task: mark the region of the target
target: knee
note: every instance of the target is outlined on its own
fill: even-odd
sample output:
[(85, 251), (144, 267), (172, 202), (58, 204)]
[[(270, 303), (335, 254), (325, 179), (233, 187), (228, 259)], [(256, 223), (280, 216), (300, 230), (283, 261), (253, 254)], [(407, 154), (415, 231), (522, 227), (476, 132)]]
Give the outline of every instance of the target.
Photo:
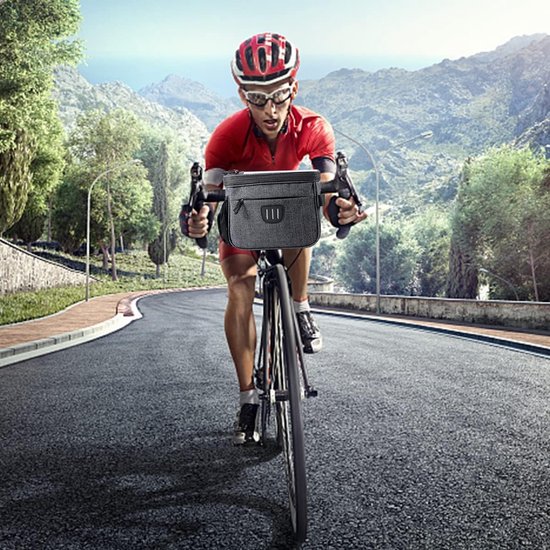
[(222, 262), (222, 269), (227, 282), (229, 305), (230, 308), (243, 307), (251, 309), (253, 301), (256, 277), (256, 265), (254, 259), (250, 256), (241, 254), (237, 254), (228, 258)]
[(228, 297), (231, 302), (247, 306), (252, 304), (255, 290), (255, 277), (248, 275), (236, 274), (227, 278), (228, 290)]

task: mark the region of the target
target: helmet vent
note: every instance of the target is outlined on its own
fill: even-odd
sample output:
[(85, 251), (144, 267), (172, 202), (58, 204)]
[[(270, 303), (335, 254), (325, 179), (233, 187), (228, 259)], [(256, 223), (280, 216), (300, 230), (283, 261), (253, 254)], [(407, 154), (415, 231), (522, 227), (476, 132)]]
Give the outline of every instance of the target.
[(252, 47), (247, 47), (245, 51), (246, 62), (250, 71), (254, 71), (255, 69), (253, 55)]
[(267, 62), (266, 57), (266, 53), (265, 48), (262, 48), (258, 50), (259, 67), (261, 73), (264, 73), (266, 70)]
[(289, 63), (290, 60), (292, 55), (292, 46), (291, 44), (287, 42), (286, 44), (285, 53), (285, 64)]

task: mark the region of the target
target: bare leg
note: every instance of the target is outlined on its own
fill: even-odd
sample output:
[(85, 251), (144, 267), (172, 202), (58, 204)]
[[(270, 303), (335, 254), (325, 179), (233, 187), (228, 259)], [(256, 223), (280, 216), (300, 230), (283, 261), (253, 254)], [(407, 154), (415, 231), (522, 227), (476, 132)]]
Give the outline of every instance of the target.
[(228, 344), (236, 369), (240, 391), (248, 390), (254, 388), (253, 374), (255, 349), (256, 345), (256, 327), (252, 310), (254, 295), (256, 275), (256, 262), (250, 255), (236, 254), (227, 258), (222, 262), (221, 266), (228, 283), (228, 301), (225, 314), (225, 331)]
[[(306, 248), (302, 249), (288, 249), (283, 251), (285, 265), (288, 266), (293, 265), (288, 272), (292, 283), (292, 294), (293, 300), (298, 302), (306, 300), (308, 296), (308, 282), (311, 257), (311, 248)], [(292, 263), (296, 257), (296, 261), (292, 264)]]

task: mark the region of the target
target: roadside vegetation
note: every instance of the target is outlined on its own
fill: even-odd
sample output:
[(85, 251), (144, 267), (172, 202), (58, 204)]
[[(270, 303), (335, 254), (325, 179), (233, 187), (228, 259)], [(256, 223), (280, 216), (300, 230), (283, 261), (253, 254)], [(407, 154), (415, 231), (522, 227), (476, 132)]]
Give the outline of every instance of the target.
[[(93, 273), (100, 280), (92, 286), (92, 295), (151, 288), (182, 287), (224, 282), (218, 268), (211, 267), (204, 278), (200, 276), (200, 259), (192, 257), (192, 244), (181, 241), (178, 219), (181, 204), (189, 195), (189, 159), (194, 155), (189, 132), (153, 126), (132, 111), (121, 108), (98, 107), (94, 102), (64, 129), (52, 93), (55, 71), (58, 67), (77, 63), (82, 57), (82, 44), (74, 40), (81, 19), (79, 0), (43, 0), (0, 2), (0, 60), (0, 112), (0, 236), (31, 246), (35, 241), (55, 242), (76, 260), (87, 240), (98, 254)], [(546, 139), (527, 146), (516, 142), (493, 147), (464, 160), (462, 170), (445, 180), (433, 173), (433, 180), (420, 186), (416, 176), (410, 180), (387, 167), (378, 174), (381, 194), (379, 228), (373, 217), (352, 231), (345, 242), (337, 242), (332, 231), (314, 250), (311, 273), (335, 278), (339, 288), (356, 293), (375, 293), (378, 278), (382, 294), (476, 299), (481, 288), (489, 287), (489, 298), (550, 302), (550, 161)], [(85, 289), (62, 289), (0, 298), (0, 324), (47, 315), (81, 299)], [(378, 175), (368, 164), (356, 179), (360, 192), (372, 198)], [(485, 103), (477, 103), (472, 116), (489, 124), (496, 112), (495, 124), (504, 114), (486, 109)], [(434, 137), (431, 156), (443, 157), (450, 152), (445, 138)], [(493, 135), (474, 139), (467, 147), (496, 139)], [(217, 240), (214, 226), (209, 243), (211, 253)]]
[[(221, 285), (225, 282), (218, 264), (208, 257), (202, 276), (202, 258), (192, 251), (179, 250), (171, 255), (169, 263), (164, 265), (159, 277), (156, 276), (156, 268), (145, 251), (132, 251), (118, 254), (118, 281), (113, 281), (110, 275), (102, 271), (102, 259), (98, 257), (91, 260), (91, 276), (95, 279), (90, 285), (90, 298), (103, 295), (144, 290), (201, 287)], [(42, 317), (53, 314), (85, 299), (85, 286), (73, 286), (29, 292), (21, 292), (0, 296), (0, 325), (4, 325)], [(47, 253), (48, 258), (84, 270), (84, 258), (58, 253), (53, 254)], [(32, 250), (39, 254), (44, 253), (38, 249)]]

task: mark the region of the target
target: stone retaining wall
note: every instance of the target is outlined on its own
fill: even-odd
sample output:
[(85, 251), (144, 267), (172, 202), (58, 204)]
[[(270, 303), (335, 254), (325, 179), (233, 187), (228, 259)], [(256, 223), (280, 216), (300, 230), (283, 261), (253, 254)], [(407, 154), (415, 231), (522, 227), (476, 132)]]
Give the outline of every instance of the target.
[[(410, 316), (425, 318), (502, 326), (532, 330), (550, 330), (550, 303), (448, 299), (399, 296), (380, 296), (380, 313)], [(13, 292), (71, 285), (85, 285), (85, 274), (38, 257), (0, 238), (0, 295)], [(376, 295), (362, 295), (330, 292), (332, 280), (311, 280), (309, 299), (312, 304), (376, 313)]]
[[(532, 330), (550, 330), (550, 303), (544, 302), (491, 301), (479, 300), (449, 299), (397, 296), (380, 296), (380, 313), (472, 323), (501, 326)], [(365, 311), (371, 313), (376, 313), (376, 295), (337, 294), (324, 292), (311, 292), (309, 296), (310, 303), (318, 305)]]
[(0, 238), (0, 295), (20, 291), (36, 290), (60, 286), (75, 285), (84, 285), (86, 280), (85, 274), (44, 259), (38, 257), (27, 251)]

